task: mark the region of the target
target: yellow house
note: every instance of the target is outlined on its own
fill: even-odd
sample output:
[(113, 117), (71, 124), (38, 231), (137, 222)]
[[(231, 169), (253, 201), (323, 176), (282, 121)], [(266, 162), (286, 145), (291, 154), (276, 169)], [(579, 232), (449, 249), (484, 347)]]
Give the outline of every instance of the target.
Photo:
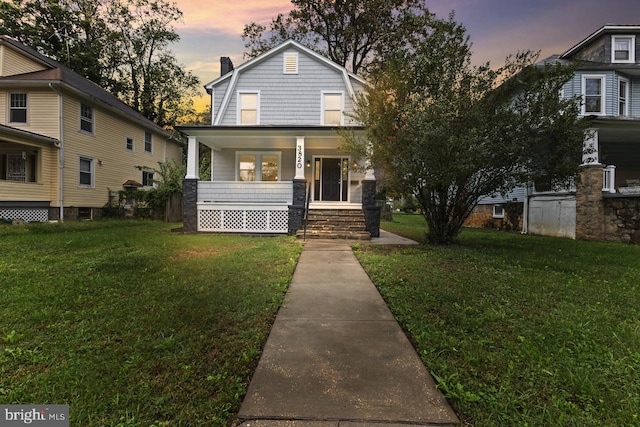
[(157, 167), (159, 161), (182, 161), (182, 145), (167, 132), (129, 107), (97, 85), (32, 49), (7, 36), (0, 36), (0, 218), (40, 221), (97, 217), (112, 195), (127, 185), (151, 187), (154, 172), (140, 169), (135, 166)]

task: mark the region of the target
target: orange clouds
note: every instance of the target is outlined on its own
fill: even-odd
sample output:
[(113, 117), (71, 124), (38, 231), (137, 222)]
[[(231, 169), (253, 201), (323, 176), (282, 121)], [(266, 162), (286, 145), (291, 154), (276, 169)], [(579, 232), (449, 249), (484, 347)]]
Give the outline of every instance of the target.
[(242, 0), (238, 1), (220, 0), (177, 0), (176, 4), (184, 14), (184, 22), (178, 25), (178, 29), (186, 28), (197, 29), (195, 28), (210, 29), (231, 34), (240, 34), (247, 23), (254, 22), (267, 24), (279, 13), (287, 13), (292, 6), (289, 0)]

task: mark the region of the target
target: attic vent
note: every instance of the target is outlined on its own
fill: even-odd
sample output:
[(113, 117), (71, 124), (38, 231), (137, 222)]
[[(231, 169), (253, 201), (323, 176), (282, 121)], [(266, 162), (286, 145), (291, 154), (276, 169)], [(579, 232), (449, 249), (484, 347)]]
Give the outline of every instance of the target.
[(284, 53), (284, 74), (298, 74), (298, 53)]

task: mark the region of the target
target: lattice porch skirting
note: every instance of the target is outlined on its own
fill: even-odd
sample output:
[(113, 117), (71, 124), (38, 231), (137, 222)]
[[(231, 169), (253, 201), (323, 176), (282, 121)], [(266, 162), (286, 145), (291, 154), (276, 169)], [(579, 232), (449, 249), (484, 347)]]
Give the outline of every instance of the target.
[(46, 208), (27, 208), (29, 207), (22, 208), (16, 207), (18, 208), (0, 208), (0, 218), (6, 219), (8, 220), (21, 219), (28, 222), (45, 222), (49, 220), (48, 209)]
[(288, 206), (279, 204), (275, 205), (235, 204), (215, 205), (217, 204), (199, 204), (198, 209), (198, 231), (221, 232), (258, 233), (288, 233)]

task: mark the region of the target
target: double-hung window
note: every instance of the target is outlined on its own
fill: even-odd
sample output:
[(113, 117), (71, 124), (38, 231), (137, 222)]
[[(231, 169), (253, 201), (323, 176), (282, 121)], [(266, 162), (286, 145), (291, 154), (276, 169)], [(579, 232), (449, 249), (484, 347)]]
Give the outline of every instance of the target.
[(334, 125), (338, 126), (342, 124), (343, 97), (343, 93), (322, 92), (322, 110), (321, 125)]
[(142, 182), (143, 186), (148, 187), (152, 187), (154, 184), (154, 172), (143, 170), (142, 173)]
[(612, 36), (612, 56), (611, 63), (635, 63), (635, 36)]
[(279, 181), (280, 177), (281, 152), (237, 152), (237, 175), (239, 181)]
[(27, 123), (27, 93), (10, 93), (10, 123)]
[(81, 130), (89, 133), (93, 133), (94, 127), (94, 117), (93, 108), (86, 104), (81, 104), (80, 109), (80, 128)]
[(81, 156), (79, 159), (79, 185), (82, 187), (93, 187), (94, 183), (94, 160), (91, 158)]
[(585, 115), (600, 115), (605, 113), (605, 84), (606, 80), (604, 75), (584, 75), (582, 78), (582, 86), (583, 100), (582, 113)]
[(144, 146), (144, 151), (148, 153), (152, 153), (153, 149), (152, 136), (151, 132), (145, 131)]
[(126, 137), (126, 141), (125, 146), (127, 151), (134, 151), (134, 142), (133, 138), (130, 137)]
[(259, 92), (238, 92), (238, 123), (241, 125), (255, 125), (259, 124)]
[(628, 102), (629, 98), (629, 80), (623, 77), (619, 78), (618, 91), (618, 115), (623, 116), (629, 116), (629, 106)]

